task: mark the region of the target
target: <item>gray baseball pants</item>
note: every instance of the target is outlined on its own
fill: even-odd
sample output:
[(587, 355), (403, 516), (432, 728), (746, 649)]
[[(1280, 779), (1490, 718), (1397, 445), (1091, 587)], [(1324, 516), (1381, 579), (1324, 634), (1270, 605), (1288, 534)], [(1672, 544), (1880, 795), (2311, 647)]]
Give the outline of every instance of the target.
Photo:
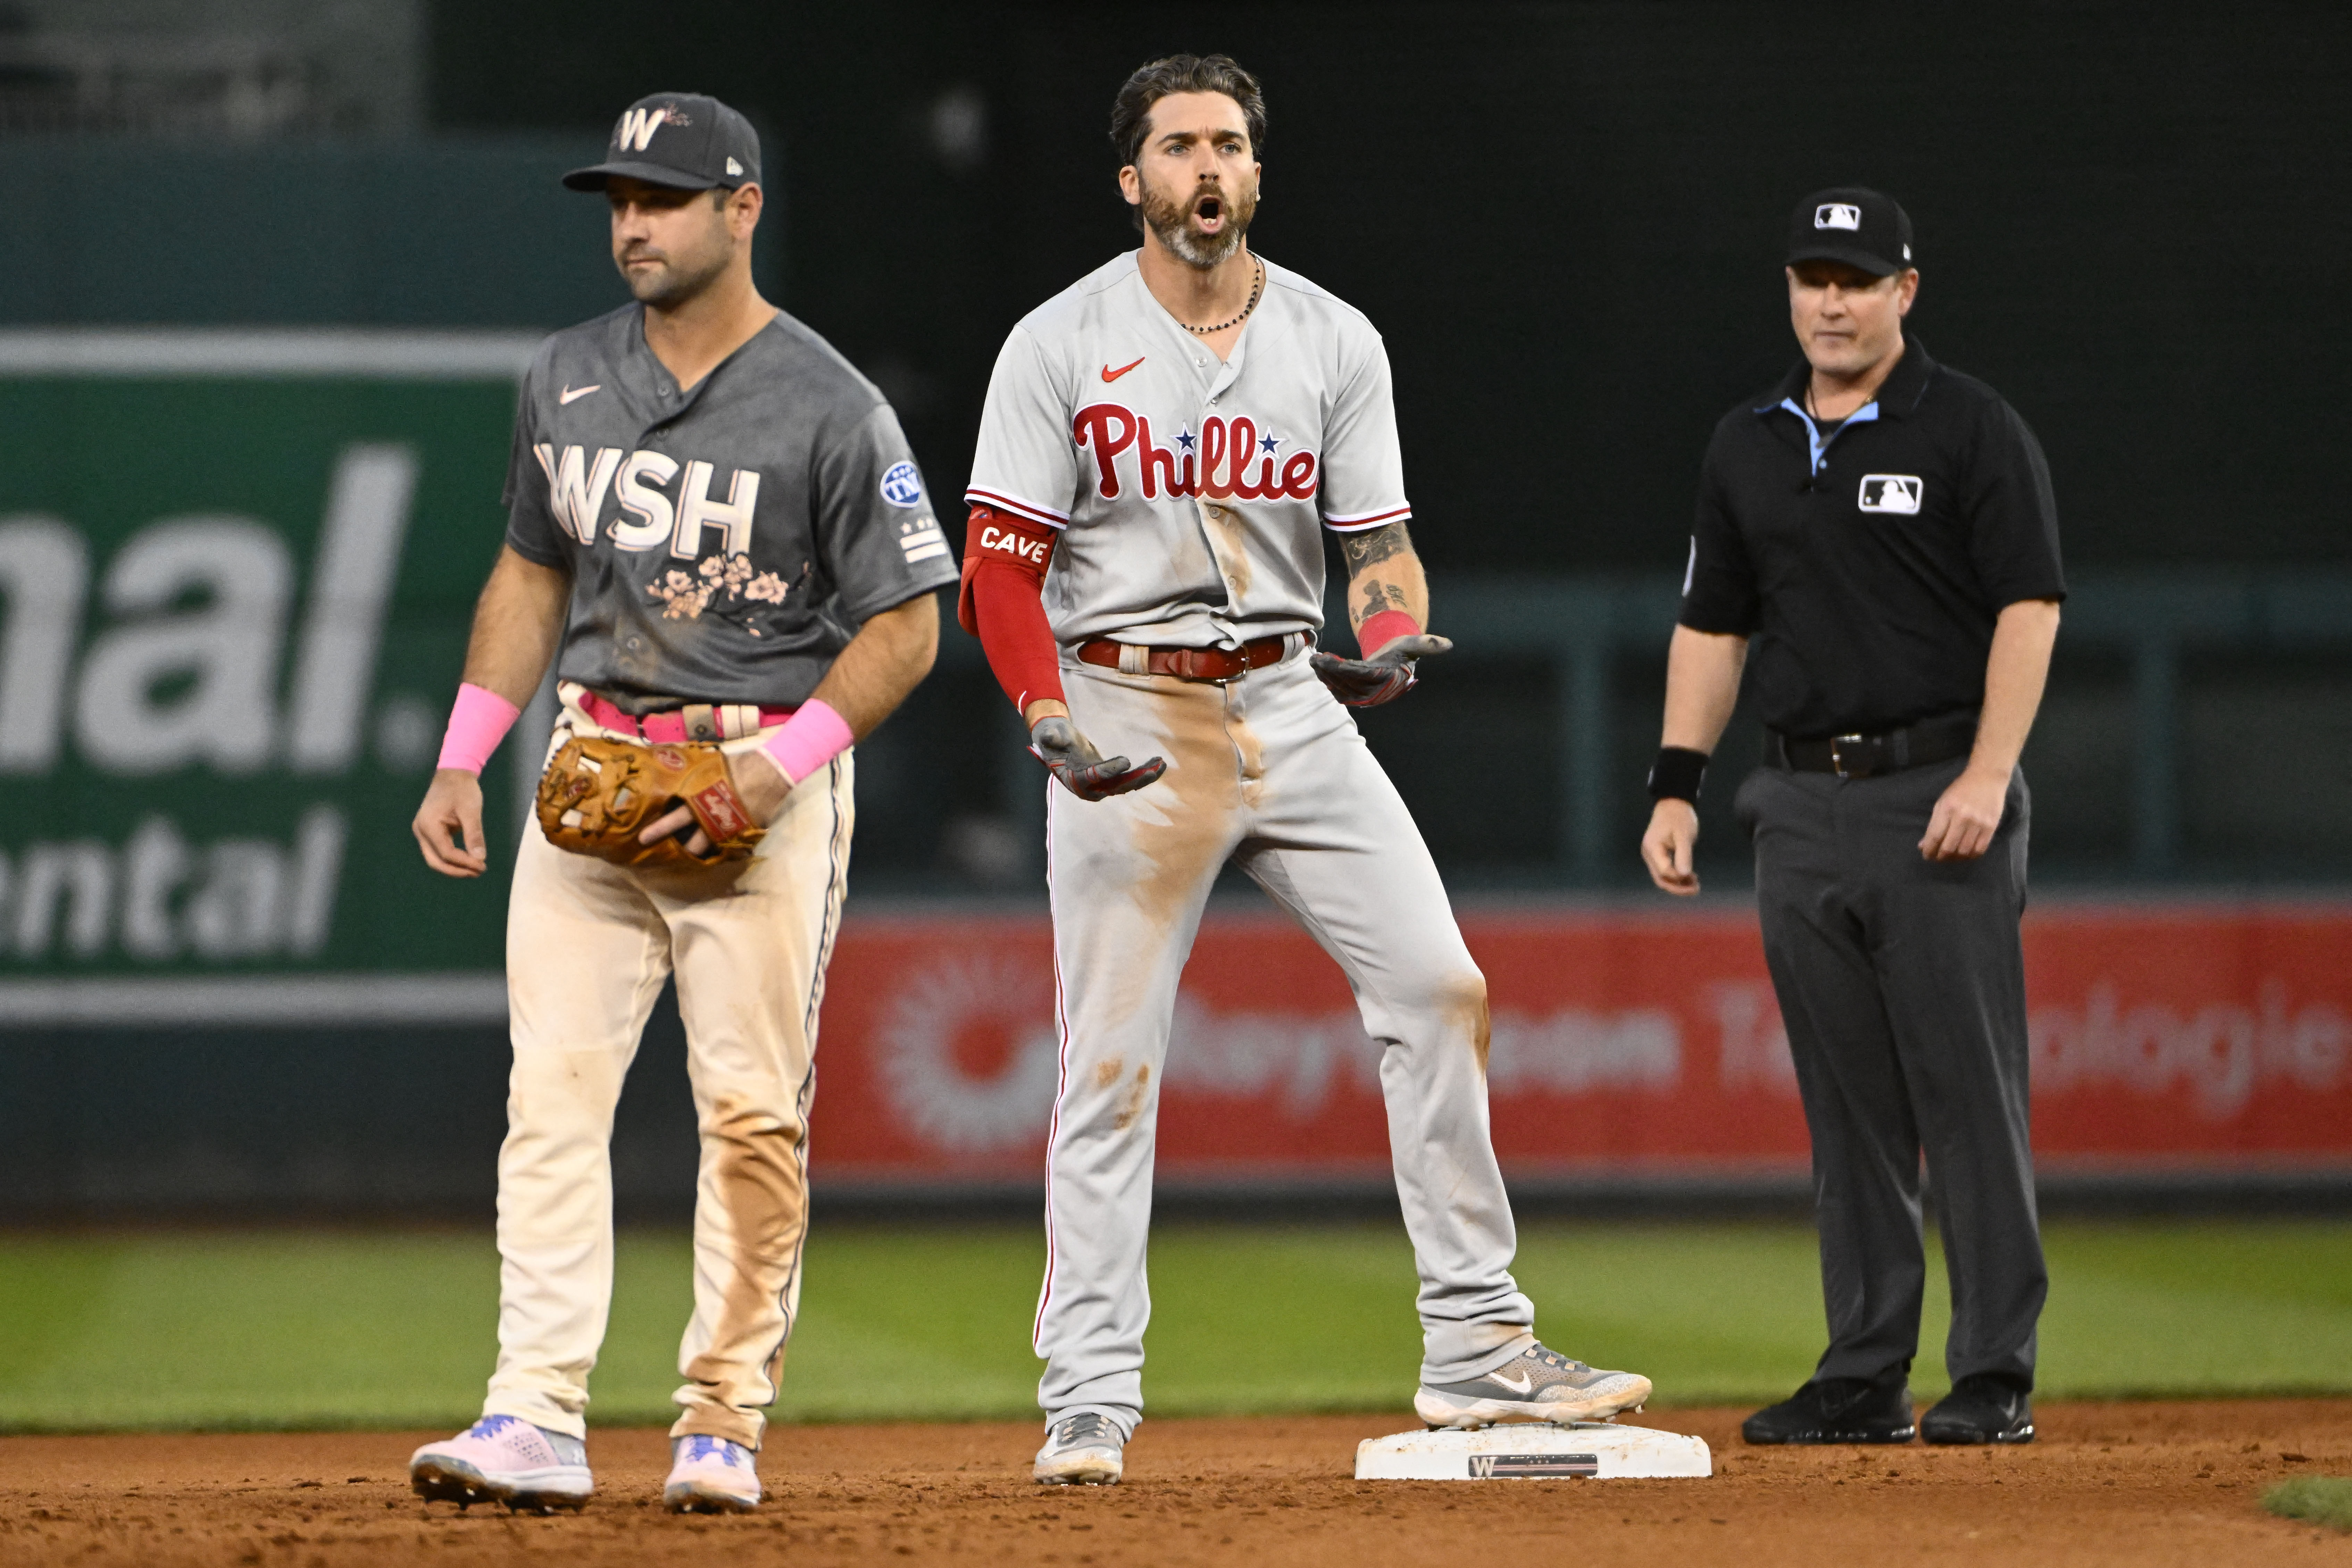
[(1815, 1203), (1829, 1341), (1814, 1377), (1891, 1378), (1906, 1373), (1916, 1352), (1924, 1286), (1921, 1157), (1934, 1184), (1953, 1307), (1946, 1358), (1951, 1377), (1991, 1373), (2031, 1384), (2047, 1278), (2039, 1234), (2028, 1120), (2028, 1039), (2020, 921), (2025, 903), (2031, 795), (2019, 773), (1991, 847), (1978, 860), (1927, 862), (1917, 848), (1937, 799), (1966, 766), (1956, 760), (1864, 780), (1761, 767), (1741, 784), (1737, 812), (1754, 837), (1762, 934), (1811, 1137)]
[(1295, 648), (1281, 661), (1221, 684), (1064, 665), (1074, 721), (1105, 756), (1166, 757), (1168, 773), (1143, 790), (1094, 803), (1051, 787), (1048, 829), (1062, 1068), (1048, 1154), (1048, 1263), (1034, 1337), (1045, 1367), (1039, 1399), (1049, 1418), (1097, 1410), (1129, 1434), (1139, 1418), (1157, 1101), (1179, 980), (1214, 879), (1232, 857), (1341, 964), (1375, 1043), (1402, 1215), (1417, 1258), (1425, 1382), (1465, 1381), (1505, 1363), (1532, 1342), (1533, 1309), (1510, 1275), (1516, 1229), (1491, 1143), (1485, 1072), (1488, 1032), (1486, 983), (1465, 946), (1436, 869), (1404, 805), (1349, 717)]

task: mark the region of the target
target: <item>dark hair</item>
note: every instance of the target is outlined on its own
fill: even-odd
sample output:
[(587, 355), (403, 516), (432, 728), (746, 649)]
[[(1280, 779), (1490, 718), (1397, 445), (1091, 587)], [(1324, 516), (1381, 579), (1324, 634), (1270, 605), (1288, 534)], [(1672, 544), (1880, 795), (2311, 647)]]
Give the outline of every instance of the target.
[(1189, 92), (1216, 93), (1230, 97), (1241, 109), (1254, 153), (1263, 149), (1267, 118), (1258, 80), (1227, 56), (1180, 54), (1146, 63), (1132, 73), (1116, 97), (1108, 132), (1122, 167), (1138, 163), (1152, 107), (1164, 97)]

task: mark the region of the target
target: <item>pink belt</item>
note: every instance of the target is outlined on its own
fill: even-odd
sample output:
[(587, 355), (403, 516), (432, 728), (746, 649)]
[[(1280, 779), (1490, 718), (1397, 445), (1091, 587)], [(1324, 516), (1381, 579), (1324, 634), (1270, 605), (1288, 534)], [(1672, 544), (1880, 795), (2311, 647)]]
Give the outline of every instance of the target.
[(578, 703), (583, 712), (602, 728), (658, 744), (744, 739), (765, 728), (783, 723), (796, 710), (768, 708), (744, 704), (690, 704), (678, 710), (649, 714), (641, 719), (631, 716), (593, 692), (583, 692)]

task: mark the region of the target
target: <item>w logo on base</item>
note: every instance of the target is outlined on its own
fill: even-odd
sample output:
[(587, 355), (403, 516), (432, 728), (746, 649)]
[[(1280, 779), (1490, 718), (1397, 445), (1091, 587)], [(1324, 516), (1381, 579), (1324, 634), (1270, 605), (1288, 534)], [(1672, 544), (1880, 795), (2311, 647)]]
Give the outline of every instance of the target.
[(1590, 1478), (1598, 1475), (1598, 1455), (1589, 1454), (1469, 1455), (1469, 1479), (1505, 1479)]

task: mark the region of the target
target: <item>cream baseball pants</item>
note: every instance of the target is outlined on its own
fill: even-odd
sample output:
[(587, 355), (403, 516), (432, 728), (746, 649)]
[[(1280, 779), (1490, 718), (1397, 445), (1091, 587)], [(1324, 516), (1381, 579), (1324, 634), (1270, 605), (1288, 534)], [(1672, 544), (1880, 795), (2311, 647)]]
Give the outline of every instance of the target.
[[(675, 973), (701, 1143), (694, 1225), (694, 1311), (680, 1342), (677, 1436), (708, 1434), (758, 1447), (798, 1304), (807, 1215), (806, 1131), (824, 973), (838, 929), (854, 817), (851, 756), (845, 752), (793, 788), (753, 858), (712, 868), (633, 868), (557, 848), (527, 825), (513, 882), (507, 935), (512, 1052), (508, 1133), (499, 1159), (498, 1238), (502, 1261), (498, 1363), (483, 1413), (513, 1415), (556, 1432), (583, 1436), (591, 1373), (607, 1325), (614, 1268), (610, 1137), (622, 1084), (664, 982)], [(555, 736), (608, 733), (569, 707)]]

